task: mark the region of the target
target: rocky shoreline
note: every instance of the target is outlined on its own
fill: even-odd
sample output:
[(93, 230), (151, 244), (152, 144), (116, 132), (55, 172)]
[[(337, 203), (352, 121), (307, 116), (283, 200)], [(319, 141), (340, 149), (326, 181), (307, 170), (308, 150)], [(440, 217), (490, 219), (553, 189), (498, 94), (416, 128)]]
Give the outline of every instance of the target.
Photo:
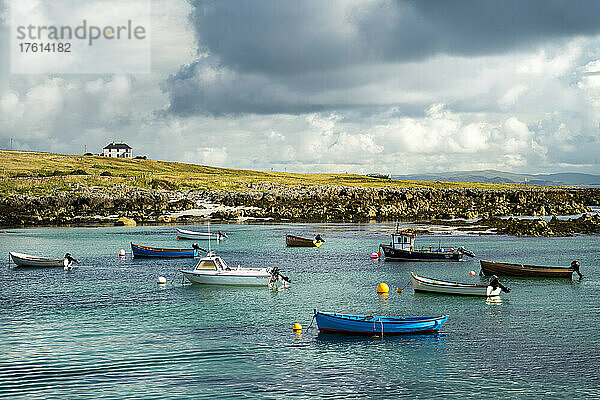
[[(290, 186), (270, 184), (248, 184), (244, 190), (236, 191), (203, 190), (185, 191), (152, 190), (120, 185), (108, 188), (72, 186), (70, 190), (42, 196), (26, 195), (13, 195), (0, 200), (0, 225), (5, 227), (115, 222), (119, 217), (126, 217), (140, 223), (192, 223), (207, 220), (244, 220), (251, 219), (298, 222), (348, 222), (430, 220), (463, 218), (469, 220), (481, 218), (480, 224), (496, 228), (498, 233), (551, 235), (575, 233), (561, 225), (564, 221), (552, 222), (548, 228), (532, 228), (523, 223), (494, 217), (511, 216), (569, 215), (588, 212), (590, 206), (600, 206), (600, 189), (560, 188), (537, 187), (503, 190), (467, 189), (399, 188), (394, 187), (370, 188), (339, 186)], [(587, 226), (588, 233), (598, 233), (600, 229)]]

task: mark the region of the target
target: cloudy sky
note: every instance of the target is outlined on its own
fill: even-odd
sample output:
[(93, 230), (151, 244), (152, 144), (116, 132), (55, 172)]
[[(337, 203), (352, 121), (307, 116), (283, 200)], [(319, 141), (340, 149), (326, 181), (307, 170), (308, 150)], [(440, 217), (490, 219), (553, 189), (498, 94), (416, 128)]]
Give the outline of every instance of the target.
[(11, 74), (9, 57), (10, 27), (9, 0), (0, 0), (0, 148), (7, 148), (12, 137), (14, 148), (69, 153), (99, 150), (111, 140), (126, 141), (138, 153), (153, 158), (228, 167), (303, 172), (382, 172), (395, 174), (490, 169), (532, 173), (574, 171), (600, 174), (600, 1), (560, 0), (300, 1), (152, 0), (152, 74), (70, 75), (39, 75)]

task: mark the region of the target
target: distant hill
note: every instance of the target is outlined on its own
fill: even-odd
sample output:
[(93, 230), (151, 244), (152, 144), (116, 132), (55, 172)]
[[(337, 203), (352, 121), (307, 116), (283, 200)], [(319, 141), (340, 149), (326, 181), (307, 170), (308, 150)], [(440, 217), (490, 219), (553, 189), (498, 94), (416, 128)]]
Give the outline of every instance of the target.
[(484, 170), (480, 171), (460, 171), (444, 173), (413, 174), (411, 175), (393, 175), (392, 179), (396, 180), (423, 181), (467, 182), (486, 183), (524, 183), (526, 178), (527, 184), (540, 185), (563, 185), (593, 187), (600, 186), (600, 175), (587, 174), (583, 173), (565, 173), (543, 174), (522, 174), (498, 171), (494, 170)]

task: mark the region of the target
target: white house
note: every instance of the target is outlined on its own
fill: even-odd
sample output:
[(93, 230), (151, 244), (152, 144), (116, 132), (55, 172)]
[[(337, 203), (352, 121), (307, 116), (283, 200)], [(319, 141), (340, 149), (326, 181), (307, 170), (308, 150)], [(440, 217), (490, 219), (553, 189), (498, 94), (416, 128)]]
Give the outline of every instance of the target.
[(132, 159), (132, 148), (124, 143), (117, 143), (113, 142), (105, 146), (103, 150), (103, 156), (108, 157), (127, 158)]

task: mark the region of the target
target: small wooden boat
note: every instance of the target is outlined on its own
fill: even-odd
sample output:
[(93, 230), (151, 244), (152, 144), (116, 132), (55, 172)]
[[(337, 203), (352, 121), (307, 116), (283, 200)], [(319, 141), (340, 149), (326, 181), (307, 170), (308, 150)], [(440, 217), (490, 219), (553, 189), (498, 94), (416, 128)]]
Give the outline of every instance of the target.
[(71, 266), (72, 262), (68, 253), (64, 258), (55, 258), (41, 257), (29, 255), (21, 253), (13, 252), (9, 252), (10, 255), (13, 261), (17, 266), (22, 267), (36, 268), (41, 267), (55, 267), (68, 268)]
[(494, 285), (493, 278), (489, 285), (454, 282), (424, 277), (411, 272), (413, 288), (415, 292), (426, 292), (446, 294), (457, 295), (480, 296), (488, 297), (495, 296), (499, 296), (503, 289), (506, 291), (511, 291), (498, 283)]
[(286, 236), (286, 245), (289, 247), (318, 247), (322, 246), (325, 242), (319, 235), (314, 239), (310, 239), (292, 235), (288, 234)]
[(343, 314), (327, 312), (320, 312), (315, 309), (314, 313), (319, 331), (323, 333), (339, 333), (359, 335), (377, 336), (382, 335), (436, 333), (439, 331), (448, 319), (447, 315), (419, 317), (392, 317), (372, 315), (365, 315)]
[(215, 240), (219, 240), (227, 238), (227, 234), (219, 231), (217, 233), (203, 232), (198, 232), (192, 231), (176, 228), (177, 232), (178, 232), (177, 239), (205, 240), (209, 240), (210, 239)]
[(574, 271), (582, 278), (583, 276), (579, 270), (579, 261), (573, 261), (570, 267), (562, 267), (540, 266), (529, 265), (481, 260), (480, 259), (481, 270), (484, 275), (489, 275), (529, 277), (539, 277), (562, 278), (571, 278)]
[(228, 266), (223, 259), (211, 252), (207, 256), (200, 259), (195, 265), (193, 269), (179, 269), (183, 276), (193, 283), (212, 285), (251, 286), (274, 286), (280, 284), (284, 286), (289, 286), (290, 280), (279, 273), (279, 267), (269, 268), (243, 268), (239, 266), (235, 267)]
[(134, 257), (148, 257), (171, 258), (193, 258), (201, 256), (200, 250), (206, 251), (200, 248), (180, 249), (159, 248), (155, 247), (147, 246), (131, 243), (132, 252)]
[(415, 233), (396, 230), (391, 236), (392, 240), (390, 244), (379, 244), (382, 250), (386, 261), (460, 261), (465, 254), (474, 258), (473, 252), (467, 250), (462, 247), (455, 249), (444, 249), (440, 247), (436, 249), (415, 249)]

